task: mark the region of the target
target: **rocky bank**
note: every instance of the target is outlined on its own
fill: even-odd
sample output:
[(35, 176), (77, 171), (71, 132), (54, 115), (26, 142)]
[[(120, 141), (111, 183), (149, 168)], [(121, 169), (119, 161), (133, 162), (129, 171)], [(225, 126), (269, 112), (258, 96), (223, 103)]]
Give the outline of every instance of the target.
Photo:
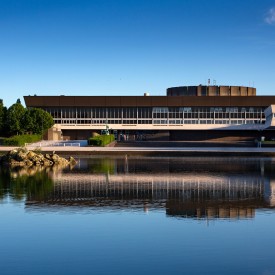
[(61, 157), (55, 153), (51, 154), (42, 154), (41, 152), (33, 151), (29, 150), (25, 148), (18, 148), (9, 152), (5, 155), (1, 157), (0, 158), (0, 163), (3, 164), (14, 166), (28, 166), (26, 167), (35, 166), (46, 166), (61, 165), (59, 166), (75, 165), (76, 161), (73, 157), (69, 157), (68, 159)]

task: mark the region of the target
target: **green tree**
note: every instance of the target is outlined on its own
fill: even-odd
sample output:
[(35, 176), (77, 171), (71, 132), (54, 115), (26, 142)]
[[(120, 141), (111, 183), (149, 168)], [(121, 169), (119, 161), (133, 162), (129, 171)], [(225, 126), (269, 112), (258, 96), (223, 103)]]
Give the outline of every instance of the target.
[(6, 107), (4, 107), (3, 102), (2, 98), (1, 100), (0, 98), (0, 135), (2, 136), (4, 133), (5, 129), (5, 125), (6, 117), (5, 119), (6, 113)]
[(7, 124), (7, 128), (10, 135), (15, 135), (24, 133), (23, 121), (23, 117), (25, 113), (25, 109), (22, 105), (21, 103), (16, 103), (7, 109), (7, 118), (6, 120)]
[(28, 109), (27, 109), (24, 114), (23, 118), (22, 119), (24, 130), (25, 133), (33, 133), (34, 124), (34, 120), (31, 116), (31, 111)]
[[(2, 101), (0, 101), (0, 133), (3, 128), (6, 133), (10, 136), (14, 135), (30, 133), (35, 134), (42, 134), (51, 127), (53, 126), (54, 122), (52, 116), (47, 112), (39, 108), (32, 108), (28, 109), (24, 108), (20, 102), (19, 98), (15, 104), (13, 104), (5, 113), (5, 108)], [(4, 115), (1, 116), (2, 112)], [(5, 118), (1, 120), (2, 117)], [(6, 129), (4, 128), (6, 124)], [(1, 125), (2, 120), (3, 123)], [(3, 124), (2, 128), (1, 126)]]
[(52, 116), (47, 112), (39, 108), (33, 108), (31, 109), (30, 110), (30, 117), (32, 118), (32, 122), (33, 126), (32, 131), (34, 134), (42, 134), (47, 130), (54, 125), (54, 122)]

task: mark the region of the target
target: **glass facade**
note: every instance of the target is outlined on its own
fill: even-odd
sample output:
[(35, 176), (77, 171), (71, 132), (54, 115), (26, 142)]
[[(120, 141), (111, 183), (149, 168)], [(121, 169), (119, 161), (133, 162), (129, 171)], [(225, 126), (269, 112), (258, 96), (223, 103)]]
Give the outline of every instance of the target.
[(242, 124), (263, 124), (265, 121), (264, 107), (89, 107), (71, 107), (57, 108), (52, 107), (44, 109), (52, 115), (56, 124), (73, 125), (95, 125), (110, 124), (133, 125), (141, 124), (164, 125), (202, 124), (233, 124), (237, 125)]

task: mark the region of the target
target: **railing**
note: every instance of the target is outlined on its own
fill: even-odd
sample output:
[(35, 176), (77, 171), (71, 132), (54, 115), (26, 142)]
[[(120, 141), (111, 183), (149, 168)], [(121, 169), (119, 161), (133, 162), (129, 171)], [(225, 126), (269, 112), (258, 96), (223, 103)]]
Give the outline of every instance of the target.
[(76, 147), (80, 147), (80, 143), (76, 143), (60, 142), (42, 142), (38, 143), (25, 143), (25, 147), (51, 147), (60, 146), (67, 147), (65, 146)]

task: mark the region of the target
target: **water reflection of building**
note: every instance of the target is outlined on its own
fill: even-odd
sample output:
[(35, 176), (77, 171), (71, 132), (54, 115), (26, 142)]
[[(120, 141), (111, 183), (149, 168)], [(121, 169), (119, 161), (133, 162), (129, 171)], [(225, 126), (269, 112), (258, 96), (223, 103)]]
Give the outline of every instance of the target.
[(184, 203), (180, 201), (169, 200), (166, 205), (167, 209), (167, 215), (182, 217), (188, 217), (205, 218), (212, 219), (216, 218), (229, 219), (236, 219), (253, 218), (255, 215), (255, 210), (257, 207), (261, 207), (265, 204), (260, 204), (258, 200), (240, 201), (217, 201), (210, 203)]
[(271, 206), (275, 206), (275, 179), (271, 179), (266, 185), (266, 189), (268, 190), (265, 195), (268, 200), (269, 198), (270, 204)]
[[(228, 175), (222, 175), (203, 173), (186, 173), (164, 174), (116, 174), (112, 175), (106, 174), (69, 173), (55, 174), (53, 178), (55, 183), (53, 191), (47, 195), (43, 202), (49, 205), (53, 204), (64, 205), (86, 205), (97, 208), (106, 209), (127, 209), (127, 208), (148, 210), (165, 208), (167, 215), (171, 216), (201, 218), (231, 218), (238, 219), (254, 217), (256, 208), (270, 207), (269, 194), (271, 190), (266, 190), (266, 183), (264, 179), (261, 175), (238, 174)], [(42, 204), (35, 197), (30, 194), (28, 199), (28, 203)]]

